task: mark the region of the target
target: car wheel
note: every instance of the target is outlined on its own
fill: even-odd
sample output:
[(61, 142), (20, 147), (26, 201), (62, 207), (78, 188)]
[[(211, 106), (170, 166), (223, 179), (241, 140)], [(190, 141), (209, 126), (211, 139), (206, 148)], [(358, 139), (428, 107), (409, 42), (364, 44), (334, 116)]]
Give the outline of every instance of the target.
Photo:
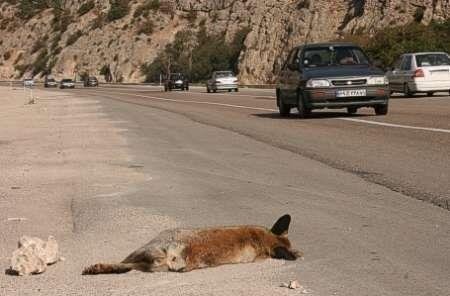
[(347, 109), (347, 113), (350, 114), (356, 114), (358, 109), (359, 108), (353, 107), (348, 107)]
[(211, 91), (209, 87), (207, 87), (207, 93), (210, 93)]
[(232, 89), (229, 89), (228, 92), (232, 92)]
[(284, 103), (282, 98), (280, 97), (282, 96), (277, 96), (277, 100), (278, 104), (277, 104), (279, 109), (279, 113), (281, 117), (286, 117), (290, 115), (291, 110), (291, 106), (287, 104)]
[(303, 97), (299, 92), (297, 95), (297, 103), (298, 117), (301, 118), (305, 118), (311, 114), (311, 109), (307, 108), (303, 99)]
[(217, 91), (217, 89), (213, 89), (213, 93), (216, 93)]
[(427, 92), (427, 96), (431, 97), (432, 96), (434, 95), (434, 92)]
[(386, 105), (376, 105), (374, 108), (376, 116), (377, 115), (387, 115), (388, 111), (388, 104), (384, 104)]
[(404, 85), (404, 96), (407, 97), (412, 97), (414, 94), (410, 89), (408, 84), (406, 82)]
[(235, 92), (238, 92), (240, 90), (237, 88), (236, 87)]

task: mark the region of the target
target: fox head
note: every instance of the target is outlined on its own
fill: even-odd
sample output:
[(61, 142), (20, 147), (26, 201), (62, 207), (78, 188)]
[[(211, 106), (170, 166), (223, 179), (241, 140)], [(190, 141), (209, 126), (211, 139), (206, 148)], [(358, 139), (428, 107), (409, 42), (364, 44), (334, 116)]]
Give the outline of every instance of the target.
[(271, 257), (276, 259), (295, 260), (300, 257), (303, 257), (303, 253), (301, 251), (295, 250), (291, 248), (291, 244), (287, 236), (291, 219), (290, 215), (286, 214), (278, 219), (270, 230), (271, 234), (275, 236), (275, 244), (271, 247), (270, 254)]

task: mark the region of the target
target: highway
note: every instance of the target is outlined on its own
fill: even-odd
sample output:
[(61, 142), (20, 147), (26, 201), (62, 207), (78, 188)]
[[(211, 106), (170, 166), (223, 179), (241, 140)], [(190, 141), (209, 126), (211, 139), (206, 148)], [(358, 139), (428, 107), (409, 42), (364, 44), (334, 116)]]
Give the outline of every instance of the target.
[[(293, 113), (288, 119), (278, 116), (273, 89), (242, 89), (237, 93), (207, 93), (204, 88), (192, 87), (189, 92), (163, 92), (160, 87), (119, 85), (94, 88), (54, 89), (36, 88), (37, 106), (56, 103), (61, 109), (72, 100), (77, 100), (71, 112), (78, 112), (81, 98), (90, 109), (83, 115), (64, 113), (72, 121), (79, 120), (80, 130), (76, 133), (81, 139), (83, 122), (95, 116), (103, 120), (100, 126), (112, 124), (126, 140), (109, 148), (101, 145), (102, 129), (94, 129), (98, 138), (87, 138), (83, 145), (77, 143), (77, 147), (90, 147), (86, 151), (87, 157), (98, 145), (106, 155), (89, 166), (79, 166), (81, 171), (96, 172), (96, 166), (110, 165), (111, 169), (100, 171), (106, 180), (114, 180), (115, 167), (119, 178), (124, 167), (145, 175), (145, 180), (133, 183), (127, 179), (116, 189), (112, 184), (102, 185), (102, 179), (83, 178), (81, 194), (72, 196), (67, 212), (72, 212), (73, 220), (67, 221), (76, 230), (64, 240), (69, 263), (57, 265), (60, 270), (70, 268), (61, 275), (49, 274), (48, 288), (35, 279), (32, 286), (42, 288), (46, 295), (57, 295), (57, 288), (70, 281), (71, 285), (58, 292), (72, 291), (75, 295), (87, 288), (85, 295), (123, 295), (131, 292), (136, 295), (291, 295), (292, 291), (278, 287), (281, 282), (296, 279), (314, 295), (437, 295), (450, 295), (450, 214), (450, 97), (444, 93), (431, 97), (404, 98), (400, 95), (393, 95), (388, 116), (374, 116), (373, 110), (359, 110), (358, 114), (350, 116), (343, 110), (315, 110), (310, 118), (300, 119)], [(148, 234), (167, 226), (200, 226), (254, 224), (270, 226), (280, 215), (290, 213), (293, 220), (289, 233), (293, 245), (305, 253), (304, 261), (286, 262), (273, 261), (220, 267), (182, 274), (168, 275), (134, 273), (86, 278), (76, 273), (88, 262), (123, 258), (136, 246), (151, 239)], [(89, 195), (90, 187), (101, 186), (114, 190), (107, 194)], [(128, 162), (124, 165), (122, 148), (126, 149)], [(108, 160), (106, 156), (113, 155), (117, 151), (117, 160)], [(15, 284), (10, 279), (6, 287), (14, 288)], [(25, 289), (29, 284), (24, 282), (20, 285)], [(70, 148), (64, 155), (70, 156)]]
[(158, 87), (132, 87), (77, 89), (74, 92), (160, 109), (176, 113), (198, 122), (232, 131), (281, 149), (287, 150), (305, 157), (316, 160), (334, 168), (350, 172), (373, 183), (380, 184), (388, 188), (414, 198), (431, 202), (450, 210), (450, 97), (444, 93), (431, 98), (418, 96), (414, 98), (403, 98), (400, 94), (393, 97), (388, 116), (374, 116), (372, 109), (361, 109), (356, 116), (348, 116), (344, 110), (325, 110), (315, 111), (309, 119), (300, 120), (293, 114), (288, 120), (278, 116), (273, 89), (243, 89), (238, 93), (225, 93), (207, 94), (204, 88), (194, 88), (189, 92), (176, 91), (165, 93)]

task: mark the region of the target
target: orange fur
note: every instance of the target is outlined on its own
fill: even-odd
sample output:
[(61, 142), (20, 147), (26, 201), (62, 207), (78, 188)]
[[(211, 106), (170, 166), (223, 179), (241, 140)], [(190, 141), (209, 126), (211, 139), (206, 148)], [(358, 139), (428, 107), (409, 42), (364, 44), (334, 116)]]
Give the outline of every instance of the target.
[(291, 216), (285, 215), (277, 221), (271, 230), (258, 226), (242, 226), (195, 229), (176, 229), (164, 231), (147, 244), (129, 255), (125, 260), (117, 264), (96, 264), (84, 269), (83, 274), (120, 273), (128, 272), (133, 269), (147, 272), (162, 271), (173, 271), (184, 272), (196, 269), (216, 266), (224, 264), (247, 263), (271, 257), (278, 259), (294, 260), (304, 255), (300, 252), (292, 249), (287, 234)]

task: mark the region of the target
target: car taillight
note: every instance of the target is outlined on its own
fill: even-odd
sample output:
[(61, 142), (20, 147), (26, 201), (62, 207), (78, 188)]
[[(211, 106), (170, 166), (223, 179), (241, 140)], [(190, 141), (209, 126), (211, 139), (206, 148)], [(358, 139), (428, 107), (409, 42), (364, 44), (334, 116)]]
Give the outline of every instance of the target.
[(416, 78), (425, 77), (424, 71), (422, 69), (418, 69), (413, 73), (415, 74), (411, 77)]

